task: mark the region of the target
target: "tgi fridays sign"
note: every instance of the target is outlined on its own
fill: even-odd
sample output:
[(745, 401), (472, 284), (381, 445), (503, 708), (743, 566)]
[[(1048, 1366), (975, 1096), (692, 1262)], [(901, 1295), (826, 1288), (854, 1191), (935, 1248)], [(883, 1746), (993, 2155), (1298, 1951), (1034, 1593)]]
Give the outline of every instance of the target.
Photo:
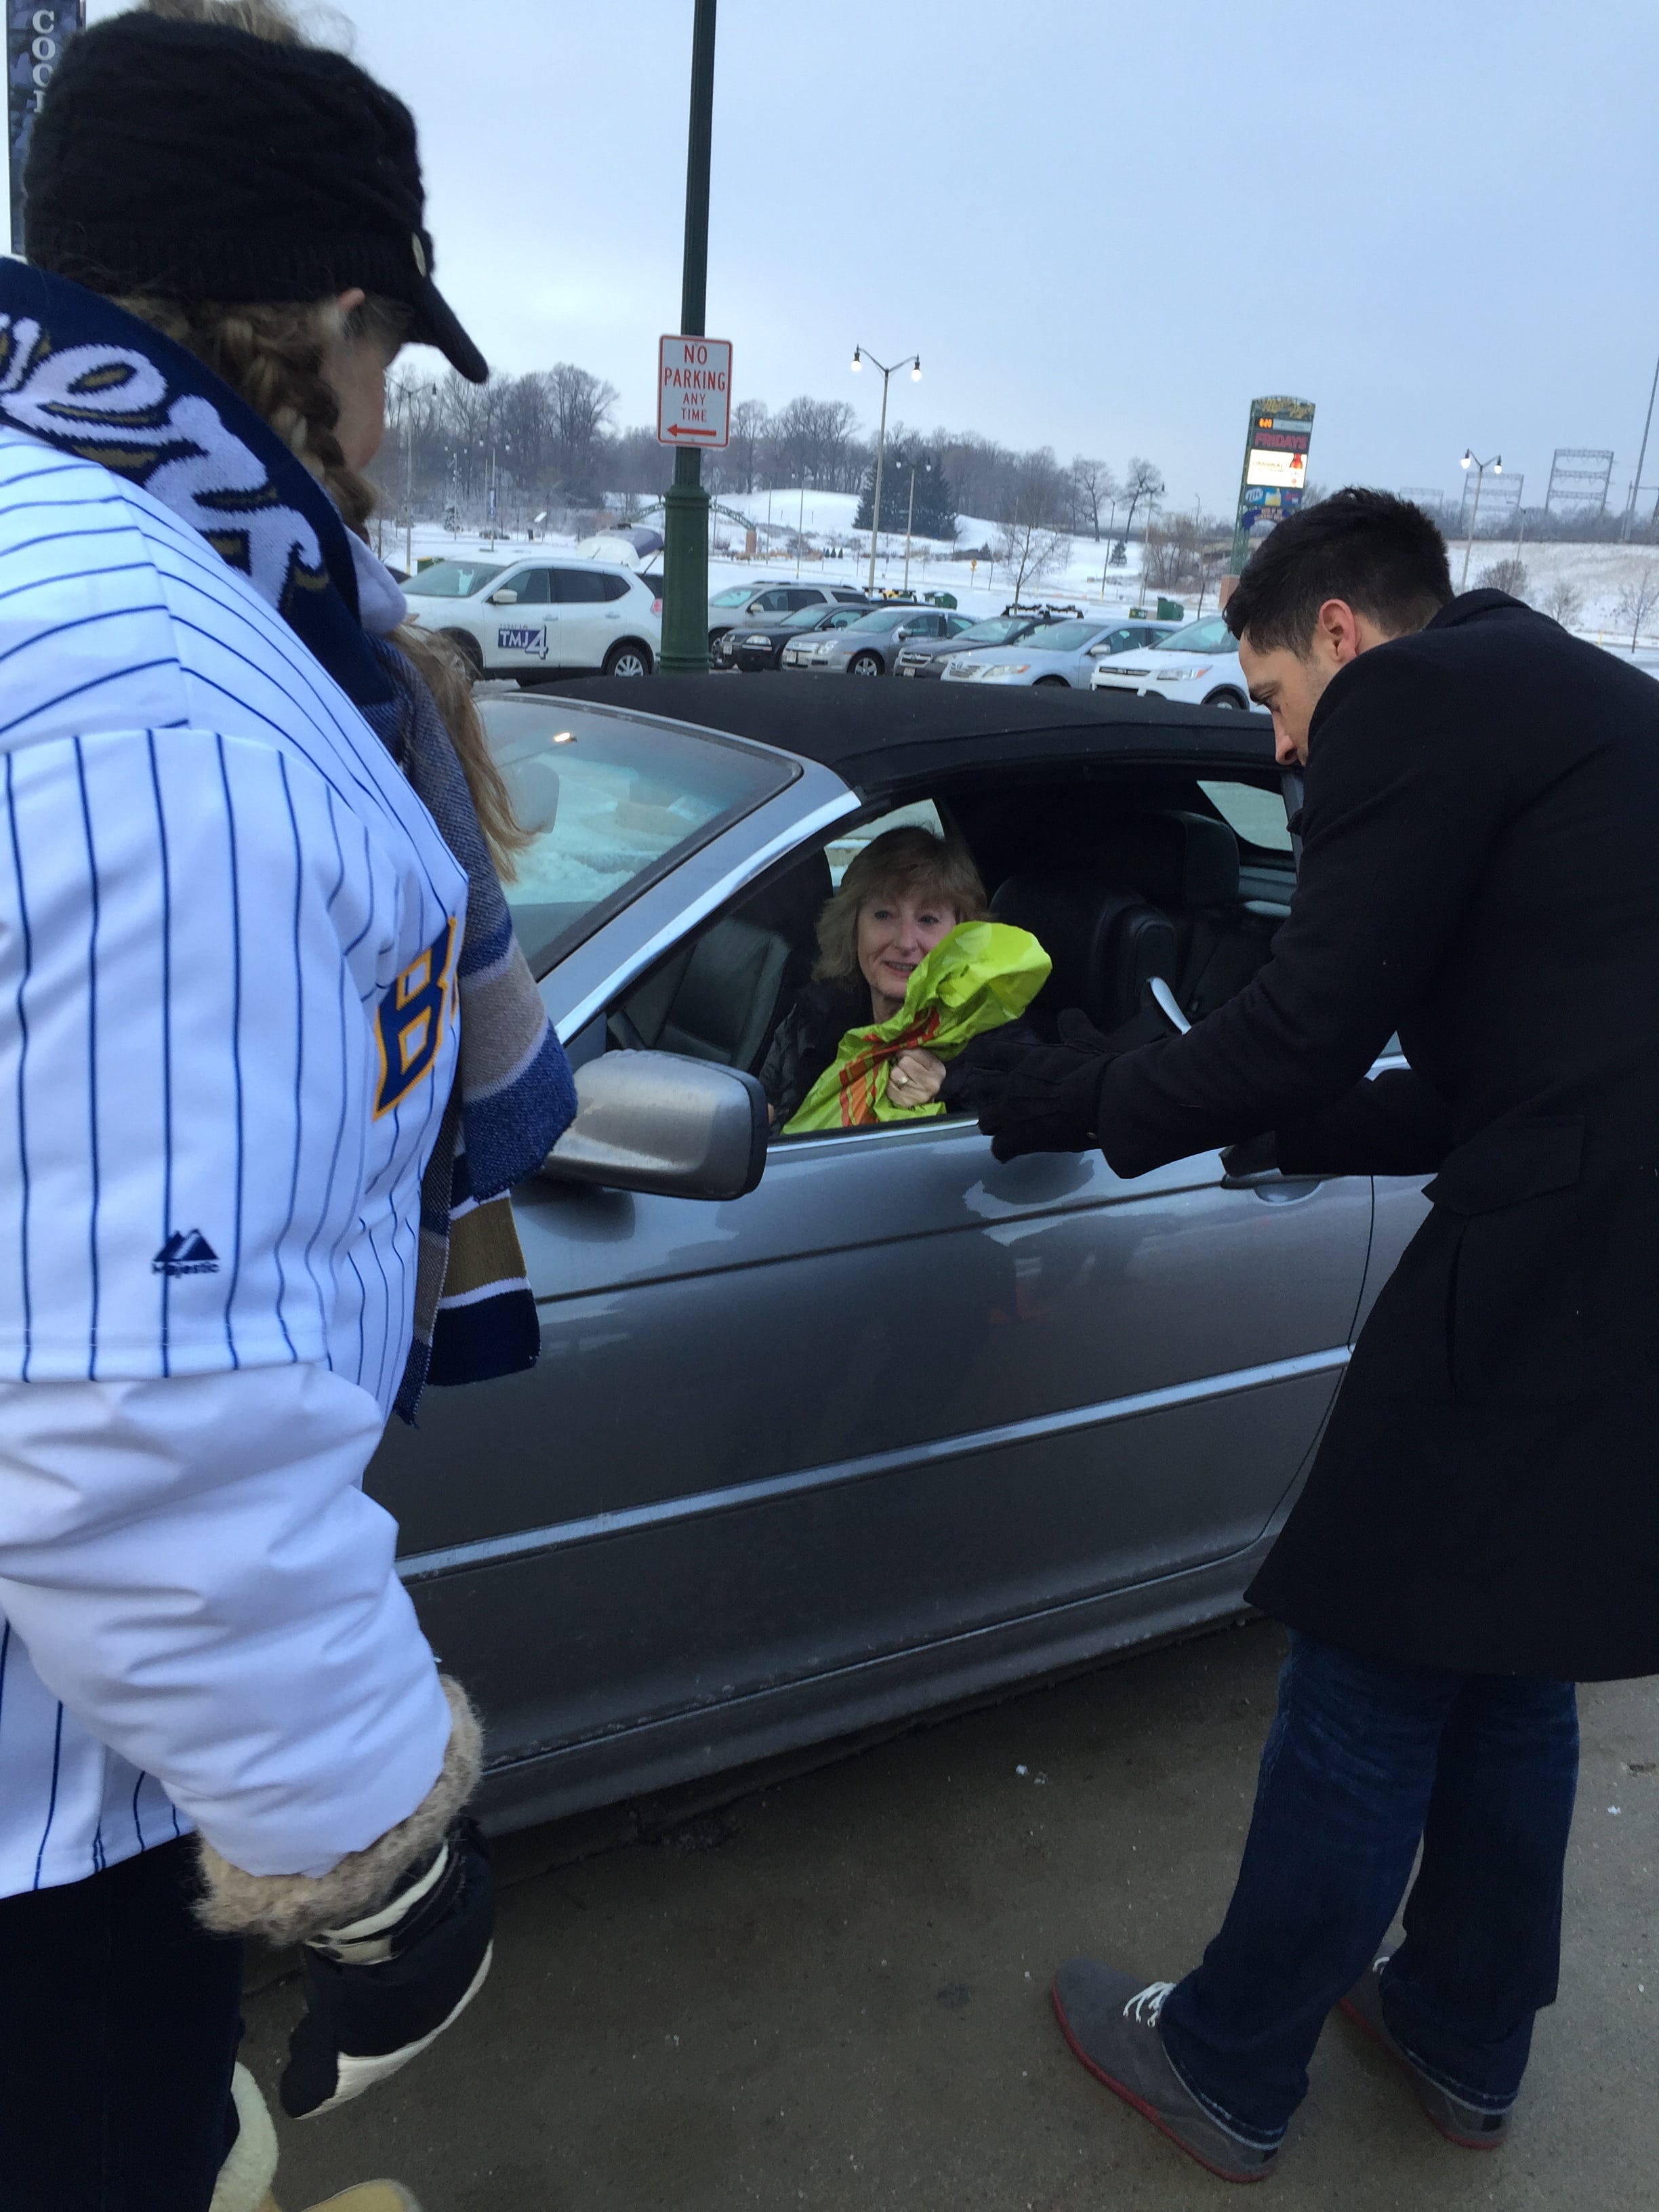
[(22, 178), (30, 137), (44, 94), (67, 40), (84, 26), (84, 0), (63, 0), (63, 4), (33, 6), (7, 0), (9, 107), (12, 252), (21, 253), (23, 242)]
[(1252, 534), (1263, 532), (1296, 510), (1304, 496), (1315, 405), (1308, 401), (1282, 396), (1257, 398), (1251, 403), (1235, 533), (1233, 564), (1236, 572), (1247, 555)]
[(662, 336), (659, 345), (658, 441), (674, 447), (725, 448), (729, 440), (732, 344), (700, 335)]

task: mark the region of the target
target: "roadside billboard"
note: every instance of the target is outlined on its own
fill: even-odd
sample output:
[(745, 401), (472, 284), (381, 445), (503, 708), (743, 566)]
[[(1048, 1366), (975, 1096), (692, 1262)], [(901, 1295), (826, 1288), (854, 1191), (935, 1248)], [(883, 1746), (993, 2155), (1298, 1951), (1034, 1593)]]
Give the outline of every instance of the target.
[(1304, 497), (1315, 404), (1287, 396), (1268, 396), (1251, 401), (1231, 565), (1235, 575), (1241, 570), (1254, 543), (1297, 507)]
[(21, 0), (7, 0), (10, 238), (11, 252), (21, 254), (23, 249), (22, 176), (34, 118), (65, 41), (83, 27), (85, 0), (58, 0), (58, 5), (28, 5)]

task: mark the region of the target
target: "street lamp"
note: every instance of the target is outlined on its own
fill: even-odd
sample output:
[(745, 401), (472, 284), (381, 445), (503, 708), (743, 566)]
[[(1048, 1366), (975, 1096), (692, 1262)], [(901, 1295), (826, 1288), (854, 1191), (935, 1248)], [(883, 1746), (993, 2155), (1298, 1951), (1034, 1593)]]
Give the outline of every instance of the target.
[(1460, 465), (1466, 471), (1474, 468), (1476, 487), (1459, 589), (1467, 588), (1468, 568), (1485, 471), (1490, 467), (1495, 475), (1502, 473), (1501, 454), (1482, 461), (1473, 455), (1472, 449), (1467, 447)]
[[(870, 364), (883, 375), (883, 397), (873, 496), (868, 578), (868, 590), (873, 593), (881, 499), (889, 382), (892, 374), (903, 366), (906, 359), (910, 360), (912, 380), (920, 380), (921, 374), (919, 354), (902, 358), (891, 365), (884, 365), (870, 356)], [(864, 360), (861, 346), (855, 345), (851, 364), (853, 372), (862, 369)]]

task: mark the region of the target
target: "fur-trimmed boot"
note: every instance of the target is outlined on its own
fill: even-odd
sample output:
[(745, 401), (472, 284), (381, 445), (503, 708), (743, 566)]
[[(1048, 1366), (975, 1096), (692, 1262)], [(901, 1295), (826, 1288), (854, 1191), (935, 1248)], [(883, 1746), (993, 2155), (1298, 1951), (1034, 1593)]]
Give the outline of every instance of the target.
[[(272, 2121), (259, 2088), (247, 2069), (238, 2063), (233, 2075), (233, 2094), (239, 2121), (238, 2139), (219, 2174), (210, 2212), (281, 2212), (270, 2191), (277, 2164), (278, 2148)], [(399, 2184), (384, 2179), (359, 2185), (311, 2209), (311, 2212), (422, 2212), (415, 2197)]]
[(265, 2212), (279, 2155), (273, 2124), (259, 2088), (247, 2069), (239, 2062), (234, 2069), (233, 2095), (239, 2124), (238, 2137), (218, 2176), (210, 2212)]

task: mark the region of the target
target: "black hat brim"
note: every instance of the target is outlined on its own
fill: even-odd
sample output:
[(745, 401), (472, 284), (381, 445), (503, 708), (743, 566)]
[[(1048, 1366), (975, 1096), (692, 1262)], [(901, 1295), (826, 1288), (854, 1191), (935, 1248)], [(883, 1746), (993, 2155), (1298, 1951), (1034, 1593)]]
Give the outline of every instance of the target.
[(410, 334), (411, 340), (435, 347), (465, 379), (477, 385), (486, 381), (490, 373), (486, 361), (433, 282), (428, 277), (423, 284), (419, 300), (415, 304), (415, 314)]

